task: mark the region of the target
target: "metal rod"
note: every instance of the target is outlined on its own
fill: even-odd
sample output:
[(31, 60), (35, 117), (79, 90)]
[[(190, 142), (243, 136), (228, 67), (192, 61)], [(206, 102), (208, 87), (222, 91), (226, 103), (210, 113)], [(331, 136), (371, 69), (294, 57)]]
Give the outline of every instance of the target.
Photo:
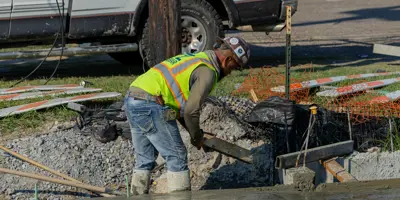
[(80, 188), (100, 193), (107, 193), (117, 195), (124, 195), (124, 193), (119, 191), (113, 190), (112, 189), (95, 186), (90, 185), (86, 184), (83, 184), (71, 181), (57, 179), (49, 177), (38, 175), (31, 173), (17, 171), (3, 168), (0, 168), (0, 173), (4, 173), (11, 174), (24, 177), (31, 178), (48, 182), (56, 183), (69, 186)]
[(394, 151), (393, 136), (392, 127), (391, 118), (389, 118), (389, 129), (391, 144), (391, 151), (393, 152)]
[(38, 200), (38, 192), (37, 185), (35, 182), (35, 197), (34, 195), (35, 200)]
[(286, 83), (285, 88), (286, 98), (289, 99), (290, 99), (290, 77), (291, 59), (291, 14), (291, 6), (287, 6), (286, 9), (286, 77)]
[[(353, 147), (354, 141), (350, 140), (346, 141), (323, 146), (314, 148), (308, 149), (308, 155), (305, 162), (307, 163), (321, 160), (325, 160), (334, 157), (343, 156), (349, 154), (353, 152)], [(278, 156), (276, 158), (275, 164), (275, 168), (280, 169), (284, 169), (294, 167), (296, 164), (296, 159), (299, 154), (304, 154), (304, 151), (297, 151), (299, 152), (295, 152)], [(304, 155), (300, 155), (300, 159), (301, 161)], [(303, 163), (298, 163), (301, 164)]]
[(349, 135), (351, 141), (352, 139), (352, 132), (351, 121), (349, 108), (347, 106), (347, 113), (348, 121)]
[(127, 197), (129, 198), (130, 197), (129, 184), (128, 177), (126, 174), (125, 178), (126, 184), (126, 189)]

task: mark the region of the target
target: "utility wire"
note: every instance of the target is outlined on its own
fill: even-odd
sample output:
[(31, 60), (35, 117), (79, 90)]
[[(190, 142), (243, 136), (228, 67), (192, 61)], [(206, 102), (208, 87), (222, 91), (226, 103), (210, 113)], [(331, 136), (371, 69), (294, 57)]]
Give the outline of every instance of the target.
[[(61, 32), (62, 38), (62, 44), (63, 44), (62, 48), (62, 52), (61, 57), (63, 54), (64, 44), (64, 33), (63, 23), (64, 15), (61, 14), (60, 7), (58, 1), (59, 0), (56, 0), (58, 9), (59, 10), (60, 18), (61, 23), (59, 29), (58, 28), (58, 33), (55, 39), (54, 40), (52, 45), (50, 49), (45, 57), (34, 70), (33, 70), (26, 76), (16, 83), (15, 83), (9, 87), (14, 87), (24, 81), (28, 78), (39, 69), (42, 65), (47, 59), (55, 46), (57, 41), (60, 34)], [(59, 64), (60, 63), (58, 63), (55, 70), (54, 69), (53, 73), (50, 78), (52, 77), (57, 69)], [(64, 12), (64, 0), (62, 0), (63, 6), (63, 14)], [(60, 58), (59, 62), (60, 62), (61, 58), (60, 56)], [(47, 84), (48, 80), (45, 84)]]
[(57, 64), (53, 72), (49, 78), (44, 84), (45, 85), (52, 79), (58, 68), (62, 59), (63, 54), (64, 50), (65, 43), (64, 36), (64, 21), (65, 7), (64, 0), (62, 0), (62, 15), (61, 13), (59, 4), (58, 0), (56, 0), (57, 5), (60, 16), (61, 36), (62, 43), (61, 50), (61, 54)]

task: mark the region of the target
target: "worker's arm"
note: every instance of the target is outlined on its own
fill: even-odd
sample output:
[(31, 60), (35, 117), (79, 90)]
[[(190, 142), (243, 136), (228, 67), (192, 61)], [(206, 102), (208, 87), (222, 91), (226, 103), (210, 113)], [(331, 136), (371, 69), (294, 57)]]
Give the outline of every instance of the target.
[(195, 70), (192, 74), (191, 79), (191, 84), (190, 95), (185, 105), (184, 114), (184, 123), (191, 137), (191, 143), (199, 149), (200, 149), (200, 142), (203, 138), (203, 133), (201, 132), (199, 122), (201, 107), (205, 100), (209, 94), (213, 86), (215, 79), (215, 72), (209, 68), (204, 66), (201, 66)]

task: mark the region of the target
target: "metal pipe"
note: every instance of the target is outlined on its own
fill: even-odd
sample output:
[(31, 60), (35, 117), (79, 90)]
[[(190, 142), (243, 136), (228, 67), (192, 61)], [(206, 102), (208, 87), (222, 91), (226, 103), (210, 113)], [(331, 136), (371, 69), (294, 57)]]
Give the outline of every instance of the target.
[[(291, 14), (289, 14), (287, 15), (286, 24), (286, 57), (285, 55), (286, 64), (285, 87), (285, 93), (286, 99), (290, 100), (290, 78), (291, 60)], [(287, 6), (286, 8), (286, 12), (289, 13), (291, 13), (291, 6)]]
[[(63, 56), (73, 56), (87, 54), (101, 54), (121, 52), (129, 52), (138, 50), (138, 45), (135, 43), (127, 43), (129, 44), (106, 45), (86, 46), (82, 47), (78, 47), (64, 48), (63, 52)], [(46, 57), (48, 53), (49, 49), (41, 49), (43, 50), (22, 51), (8, 52), (0, 53), (0, 59), (3, 60), (11, 59), (28, 58), (39, 58)], [(62, 52), (62, 48), (55, 48), (50, 52), (49, 57), (56, 56), (60, 56)]]
[(3, 168), (0, 168), (0, 173), (5, 173), (24, 177), (31, 178), (48, 182), (56, 183), (69, 186), (80, 188), (100, 193), (105, 193), (117, 195), (121, 195), (121, 196), (125, 195), (125, 193), (107, 188), (106, 188), (84, 184), (79, 183), (71, 181), (57, 179), (49, 177), (38, 175), (32, 173), (24, 172), (17, 171)]
[[(354, 142), (353, 140), (349, 140), (347, 141), (341, 142), (323, 146), (310, 149), (306, 150), (308, 155), (305, 160), (306, 163), (322, 160), (330, 159), (331, 158), (345, 155), (349, 154), (353, 152), (353, 146)], [(275, 166), (276, 169), (285, 169), (293, 167), (296, 165), (296, 160), (298, 155), (301, 154), (299, 160), (302, 160), (304, 157), (304, 151), (297, 151), (299, 152), (295, 152), (278, 156), (276, 157)], [(302, 162), (298, 164), (303, 164)]]

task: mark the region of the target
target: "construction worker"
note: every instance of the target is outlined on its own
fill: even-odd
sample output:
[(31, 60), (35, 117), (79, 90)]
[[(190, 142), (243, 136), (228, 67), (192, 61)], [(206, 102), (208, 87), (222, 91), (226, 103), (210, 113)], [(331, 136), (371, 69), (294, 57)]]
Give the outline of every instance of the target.
[(158, 153), (165, 159), (167, 167), (168, 192), (191, 190), (190, 173), (188, 166), (187, 151), (182, 139), (178, 128), (177, 121), (190, 133), (191, 144), (201, 150), (204, 132), (200, 129), (199, 120), (201, 106), (209, 94), (215, 88), (216, 83), (236, 69), (244, 68), (250, 57), (249, 45), (240, 37), (228, 37), (223, 39), (218, 38), (213, 50), (208, 50), (199, 53), (178, 55), (168, 59), (156, 65), (133, 81), (130, 86), (125, 101), (125, 107), (128, 120), (131, 127), (132, 140), (136, 159), (131, 182), (131, 193), (135, 195), (149, 193), (150, 172), (155, 166)]

